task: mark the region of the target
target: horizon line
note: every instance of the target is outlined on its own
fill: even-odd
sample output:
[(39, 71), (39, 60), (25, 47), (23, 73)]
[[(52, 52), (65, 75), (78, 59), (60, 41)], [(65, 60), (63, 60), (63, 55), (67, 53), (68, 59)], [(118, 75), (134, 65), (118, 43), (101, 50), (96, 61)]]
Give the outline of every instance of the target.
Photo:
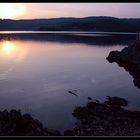
[(111, 18), (124, 19), (140, 19), (140, 18), (136, 17), (138, 18), (134, 17), (136, 18), (129, 17), (131, 18), (126, 17), (128, 18), (122, 17), (109, 16), (105, 16), (101, 15), (102, 16), (91, 16), (77, 17), (68, 17), (70, 16), (66, 17), (61, 17), (47, 18), (42, 18), (44, 17), (40, 18), (25, 18), (21, 19), (23, 18), (19, 19), (10, 19), (4, 18), (0, 18), (0, 20), (41, 20), (45, 19), (43, 20), (48, 19), (53, 19), (66, 18), (78, 18), (76, 19), (86, 18), (99, 17), (107, 17)]

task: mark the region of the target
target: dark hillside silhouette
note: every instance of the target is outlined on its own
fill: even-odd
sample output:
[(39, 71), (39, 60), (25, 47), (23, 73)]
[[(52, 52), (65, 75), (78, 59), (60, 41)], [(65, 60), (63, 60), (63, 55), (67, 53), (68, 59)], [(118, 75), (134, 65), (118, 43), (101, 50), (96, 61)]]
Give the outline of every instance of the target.
[(98, 31), (117, 32), (138, 32), (140, 29), (140, 19), (126, 19), (110, 17), (106, 17), (102, 16), (97, 17), (93, 16), (95, 17), (76, 18), (69, 18), (71, 17), (65, 18), (59, 18), (43, 19), (39, 19), (21, 20), (12, 20), (8, 19), (0, 20), (0, 30), (2, 31), (7, 30), (22, 30), (31, 31), (35, 30), (48, 31), (62, 31), (60, 30), (67, 31)]

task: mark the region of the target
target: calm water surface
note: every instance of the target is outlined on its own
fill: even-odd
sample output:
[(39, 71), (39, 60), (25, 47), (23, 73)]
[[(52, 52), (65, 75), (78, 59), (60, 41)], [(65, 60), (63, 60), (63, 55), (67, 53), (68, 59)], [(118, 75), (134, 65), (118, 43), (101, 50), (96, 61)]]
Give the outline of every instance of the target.
[[(63, 131), (65, 129), (73, 127), (76, 120), (72, 117), (72, 113), (75, 107), (80, 105), (84, 105), (88, 102), (87, 97), (104, 101), (106, 96), (117, 96), (125, 98), (130, 102), (128, 108), (140, 110), (140, 90), (134, 86), (132, 76), (121, 67), (120, 67), (115, 63), (111, 64), (106, 59), (110, 51), (115, 50), (120, 50), (128, 45), (127, 43), (114, 41), (103, 40), (100, 37), (87, 39), (86, 37), (82, 36), (81, 40), (75, 36), (69, 38), (69, 37), (57, 35), (58, 36), (52, 35), (43, 36), (39, 33), (36, 37), (30, 34), (23, 37), (23, 35), (11, 36), (7, 38), (2, 38), (0, 41), (0, 110), (7, 109), (21, 109), (21, 113), (30, 113), (34, 117), (43, 122), (46, 127)], [(77, 96), (68, 93), (69, 90), (77, 90)]]

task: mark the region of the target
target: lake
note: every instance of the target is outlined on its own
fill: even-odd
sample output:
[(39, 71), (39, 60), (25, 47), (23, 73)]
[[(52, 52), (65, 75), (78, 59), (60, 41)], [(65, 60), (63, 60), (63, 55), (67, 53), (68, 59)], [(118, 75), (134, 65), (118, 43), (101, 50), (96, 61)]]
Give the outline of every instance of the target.
[[(72, 128), (77, 120), (71, 115), (76, 106), (85, 105), (88, 101), (88, 97), (102, 101), (104, 101), (107, 96), (115, 96), (122, 97), (128, 100), (129, 104), (128, 108), (131, 109), (140, 110), (140, 90), (133, 84), (133, 78), (129, 73), (125, 71), (123, 67), (119, 67), (116, 63), (109, 63), (106, 58), (111, 50), (121, 50), (129, 44), (132, 43), (136, 36), (132, 34), (95, 34), (88, 36), (87, 32), (85, 36), (83, 33), (68, 34), (62, 33), (60, 34), (51, 32), (47, 33), (41, 32), (37, 33), (27, 32), (20, 32), (16, 33), (6, 32), (0, 32), (0, 110), (20, 109), (22, 113), (29, 113), (34, 117), (40, 120), (46, 127), (62, 131), (65, 129)], [(68, 91), (75, 92), (78, 96), (69, 93)]]

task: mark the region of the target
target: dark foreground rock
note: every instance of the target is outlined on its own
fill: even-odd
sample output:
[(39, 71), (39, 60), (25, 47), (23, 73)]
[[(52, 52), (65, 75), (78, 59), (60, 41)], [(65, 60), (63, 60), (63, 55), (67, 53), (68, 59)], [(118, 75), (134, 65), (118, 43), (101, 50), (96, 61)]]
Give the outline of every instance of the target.
[(140, 112), (136, 111), (130, 111), (123, 108), (123, 106), (127, 106), (128, 104), (128, 102), (124, 99), (117, 97), (107, 97), (107, 101), (106, 101), (103, 103), (95, 102), (93, 101), (88, 103), (86, 106), (80, 107), (75, 108), (73, 115), (75, 117), (79, 120), (76, 124), (74, 128), (71, 130), (66, 130), (64, 133), (64, 135), (70, 136), (68, 135), (77, 136), (140, 136)]
[(61, 132), (53, 130), (46, 128), (44, 128), (41, 122), (36, 119), (34, 119), (28, 114), (24, 114), (22, 115), (20, 111), (14, 110), (9, 111), (5, 110), (4, 111), (0, 111), (0, 135), (3, 136), (59, 136)]
[(125, 70), (129, 72), (129, 74), (133, 76), (133, 80), (134, 84), (136, 87), (140, 88), (140, 41), (138, 38), (136, 41), (127, 47), (125, 48), (121, 51), (114, 51), (110, 52), (108, 57), (106, 58), (110, 63), (115, 62), (121, 67), (123, 67)]
[(110, 52), (108, 57), (106, 59), (110, 62), (116, 62), (129, 63), (137, 66), (139, 69), (140, 71), (140, 40), (136, 40), (136, 41), (127, 47), (123, 49), (121, 50), (123, 51), (114, 51)]
[[(101, 102), (97, 100), (89, 102), (86, 106), (80, 107), (76, 107), (73, 112), (72, 115), (78, 119), (73, 129), (69, 129), (64, 131), (64, 136), (140, 136), (140, 111), (130, 111), (124, 108), (128, 105), (128, 101), (122, 98), (116, 97), (111, 97), (107, 96), (107, 100), (102, 103)], [(28, 114), (21, 114), (20, 111), (12, 110), (8, 112), (7, 110), (3, 110), (5, 111), (0, 111), (0, 135), (3, 136), (62, 136), (59, 131), (46, 128), (44, 128), (41, 122), (33, 118)]]

